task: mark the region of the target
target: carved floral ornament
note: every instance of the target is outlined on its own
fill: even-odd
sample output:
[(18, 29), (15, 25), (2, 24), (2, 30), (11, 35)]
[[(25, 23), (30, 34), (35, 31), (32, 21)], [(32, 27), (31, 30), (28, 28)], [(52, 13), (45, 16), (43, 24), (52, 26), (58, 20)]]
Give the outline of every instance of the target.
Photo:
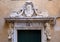
[(35, 15), (37, 17), (48, 17), (48, 11), (38, 12), (38, 9), (35, 9), (33, 3), (30, 1), (26, 1), (26, 2), (22, 8), (17, 12), (12, 12), (10, 16), (11, 17), (31, 17)]
[[(46, 11), (40, 12), (39, 13), (37, 9), (35, 9), (32, 2), (26, 2), (22, 8), (17, 12), (15, 12), (11, 13), (9, 17), (4, 19), (11, 24), (9, 24), (8, 35), (8, 39), (11, 40), (13, 41), (11, 42), (14, 42), (14, 24), (12, 22), (16, 23), (14, 22), (21, 22), (19, 23), (23, 22), (24, 24), (25, 21), (29, 21), (27, 22), (32, 21), (33, 21), (37, 22), (37, 20), (39, 24), (39, 22), (43, 24), (44, 23), (46, 27), (44, 31), (44, 33), (46, 36), (46, 38), (50, 40), (51, 38), (51, 24), (49, 22), (51, 21), (53, 25), (56, 21), (56, 18), (52, 17), (50, 17), (48, 16), (48, 12)], [(17, 17), (19, 18), (16, 18)], [(29, 23), (28, 22), (28, 24), (29, 24)], [(27, 24), (27, 26), (28, 26), (28, 25)]]

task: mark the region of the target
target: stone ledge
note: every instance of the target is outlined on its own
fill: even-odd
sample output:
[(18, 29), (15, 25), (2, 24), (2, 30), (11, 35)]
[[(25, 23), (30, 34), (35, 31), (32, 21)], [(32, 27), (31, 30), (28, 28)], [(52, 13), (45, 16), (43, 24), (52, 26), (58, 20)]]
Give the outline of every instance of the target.
[(39, 22), (42, 23), (40, 22), (44, 23), (49, 22), (53, 24), (55, 24), (55, 18), (53, 17), (20, 17), (22, 18), (17, 17), (13, 18), (9, 17), (8, 18), (4, 18), (5, 20), (5, 22), (11, 23), (18, 22), (23, 23), (21, 22), (25, 23), (23, 22), (27, 23), (34, 22)]
[(5, 20), (10, 21), (15, 20), (13, 21), (17, 20), (19, 21), (22, 20), (41, 20), (39, 21), (44, 20), (54, 20), (54, 17), (23, 17), (21, 18), (17, 17), (13, 18), (9, 17), (8, 18), (4, 18)]

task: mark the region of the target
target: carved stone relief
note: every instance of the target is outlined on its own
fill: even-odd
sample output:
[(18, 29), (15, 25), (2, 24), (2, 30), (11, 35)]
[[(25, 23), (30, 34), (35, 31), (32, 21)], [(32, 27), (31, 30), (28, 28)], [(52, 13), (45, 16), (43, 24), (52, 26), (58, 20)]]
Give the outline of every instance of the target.
[(31, 5), (27, 5), (25, 11), (25, 13), (27, 17), (31, 17), (33, 15), (34, 11)]
[[(42, 30), (43, 33), (42, 34), (44, 36), (42, 37), (42, 42), (47, 42), (47, 38), (49, 40), (51, 39), (51, 28), (50, 28), (50, 24), (48, 23), (49, 21), (53, 21), (53, 18), (50, 17), (48, 18), (48, 12), (47, 11), (43, 11), (43, 12), (38, 12), (38, 9), (35, 9), (32, 2), (27, 2), (24, 4), (24, 7), (21, 8), (18, 12), (12, 12), (9, 18), (7, 18), (7, 21), (10, 21), (11, 23), (9, 24), (9, 29), (8, 29), (8, 39), (12, 40), (12, 42), (17, 42), (17, 37), (14, 36), (17, 36), (17, 32), (16, 32), (19, 27), (19, 31), (20, 29), (27, 29), (28, 30), (28, 29), (36, 29), (36, 30), (39, 29), (39, 30)], [(17, 19), (16, 17), (18, 17)], [(14, 22), (14, 24), (12, 22)], [(46, 27), (44, 27), (45, 25)], [(20, 20), (22, 20), (20, 21)], [(28, 21), (26, 22), (26, 21)], [(36, 21), (34, 22), (34, 21)], [(38, 21), (40, 21), (38, 22)], [(35, 15), (34, 14), (35, 14)], [(23, 18), (24, 17), (24, 18)], [(37, 18), (38, 17), (38, 18)], [(31, 21), (32, 21), (32, 22)], [(47, 22), (48, 21), (48, 22)], [(44, 38), (43, 37), (44, 37)]]
[(15, 27), (19, 28), (20, 27), (42, 27), (42, 23), (37, 23), (39, 22), (35, 23), (34, 22), (32, 23), (29, 22), (25, 23), (15, 23)]
[(13, 11), (10, 15), (9, 17), (13, 17), (11, 18), (16, 17), (18, 16), (18, 15), (16, 11)]
[[(9, 29), (8, 29), (8, 39), (11, 40), (12, 42), (16, 42), (14, 41), (15, 38), (14, 38), (14, 35), (16, 35), (16, 34), (14, 34), (14, 28), (18, 29), (19, 31), (20, 29), (27, 29), (28, 30), (28, 29), (36, 29), (36, 30), (42, 30), (43, 34), (42, 35), (44, 36), (44, 38), (42, 38), (44, 41), (41, 42), (46, 42), (51, 39), (51, 28), (50, 28), (50, 24), (49, 23), (45, 23), (46, 28), (45, 29), (43, 23), (30, 23), (28, 26), (27, 23), (16, 23), (13, 25), (13, 23), (11, 23), (9, 24)], [(44, 30), (42, 30), (42, 27)], [(24, 27), (24, 28), (21, 28)], [(15, 26), (13, 27), (13, 26)], [(31, 27), (33, 27), (31, 28)], [(16, 37), (16, 36), (15, 37)]]
[(13, 29), (11, 28), (9, 28), (8, 33), (8, 39), (12, 39), (13, 31)]
[(49, 40), (51, 39), (51, 30), (50, 25), (51, 24), (47, 23), (44, 25), (46, 26), (45, 31), (45, 33), (48, 41)]
[(23, 7), (19, 10), (17, 11), (19, 12), (12, 12), (10, 16), (11, 17), (33, 17), (35, 14), (36, 16), (35, 17), (48, 17), (48, 11), (39, 11), (38, 13), (38, 9), (35, 9), (32, 2), (30, 1), (26, 1), (26, 2)]
[(14, 42), (14, 29), (13, 25), (14, 27), (13, 23), (9, 23), (8, 35), (8, 40), (11, 40), (11, 42)]

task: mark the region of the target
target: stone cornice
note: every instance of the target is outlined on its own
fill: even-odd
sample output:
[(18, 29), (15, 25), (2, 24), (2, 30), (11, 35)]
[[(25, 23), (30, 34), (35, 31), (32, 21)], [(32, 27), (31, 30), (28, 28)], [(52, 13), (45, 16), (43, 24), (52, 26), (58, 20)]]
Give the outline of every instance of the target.
[(23, 17), (19, 18), (17, 17), (13, 18), (7, 17), (9, 18), (3, 18), (6, 20), (4, 21), (9, 23), (16, 22), (44, 22), (42, 23), (50, 22), (54, 23), (55, 22), (55, 18), (53, 17)]

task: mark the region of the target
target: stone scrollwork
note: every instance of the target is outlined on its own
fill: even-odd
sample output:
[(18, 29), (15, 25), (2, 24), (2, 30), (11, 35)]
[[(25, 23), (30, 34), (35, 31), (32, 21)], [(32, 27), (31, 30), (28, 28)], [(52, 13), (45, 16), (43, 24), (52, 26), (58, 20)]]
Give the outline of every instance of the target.
[(49, 40), (51, 39), (51, 30), (50, 25), (51, 24), (47, 23), (44, 25), (46, 26), (45, 31), (45, 33), (48, 41)]
[(23, 9), (22, 9), (17, 12), (12, 12), (10, 16), (11, 17), (22, 17), (23, 11)]
[(12, 39), (13, 31), (13, 29), (11, 28), (9, 28), (8, 33), (8, 39)]
[(24, 9), (22, 7), (17, 13), (19, 17), (20, 17), (24, 16), (22, 15), (24, 11)]
[(13, 11), (10, 16), (11, 17), (26, 17), (24, 16), (29, 17), (35, 16), (40, 17), (48, 17), (48, 11), (46, 10), (42, 12), (38, 9), (34, 8), (34, 6), (32, 2), (30, 1), (26, 1), (26, 2), (23, 7), (19, 10), (17, 11)]
[(48, 11), (46, 11), (40, 12), (42, 11), (38, 12), (36, 9), (35, 12), (36, 12), (38, 17), (48, 17)]
[(8, 39), (11, 40), (13, 39), (13, 35), (14, 31), (12, 27), (12, 24), (9, 24), (8, 35)]
[(10, 15), (9, 17), (14, 17), (18, 16), (17, 12), (15, 11), (13, 11)]

